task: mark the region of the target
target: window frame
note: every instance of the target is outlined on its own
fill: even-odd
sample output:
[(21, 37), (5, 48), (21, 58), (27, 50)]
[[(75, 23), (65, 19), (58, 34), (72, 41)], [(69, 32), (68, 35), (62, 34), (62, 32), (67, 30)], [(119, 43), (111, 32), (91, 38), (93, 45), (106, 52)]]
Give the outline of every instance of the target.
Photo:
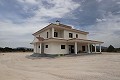
[(73, 38), (73, 33), (69, 33), (69, 38)]
[(58, 37), (58, 32), (54, 32), (54, 37)]
[(76, 34), (76, 38), (78, 38), (78, 34)]
[(45, 48), (48, 48), (48, 45), (45, 45)]
[(65, 45), (61, 45), (61, 49), (65, 49)]

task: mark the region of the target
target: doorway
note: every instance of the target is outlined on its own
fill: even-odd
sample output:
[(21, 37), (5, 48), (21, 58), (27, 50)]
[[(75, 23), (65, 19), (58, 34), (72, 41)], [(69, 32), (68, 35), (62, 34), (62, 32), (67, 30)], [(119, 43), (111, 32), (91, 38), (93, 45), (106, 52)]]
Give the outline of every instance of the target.
[(82, 50), (84, 53), (85, 49), (85, 46), (82, 46)]
[(69, 45), (69, 53), (71, 54), (75, 53), (74, 49), (74, 45)]

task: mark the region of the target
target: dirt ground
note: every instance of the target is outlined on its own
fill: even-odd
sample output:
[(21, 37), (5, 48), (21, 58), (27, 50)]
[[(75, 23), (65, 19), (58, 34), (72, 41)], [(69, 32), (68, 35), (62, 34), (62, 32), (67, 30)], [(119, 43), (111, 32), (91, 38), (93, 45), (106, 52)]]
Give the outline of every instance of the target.
[(73, 57), (65, 57), (49, 58), (31, 59), (26, 58), (26, 55), (30, 55), (33, 53), (0, 53), (0, 80), (120, 80), (120, 53), (106, 53), (100, 54), (88, 55)]

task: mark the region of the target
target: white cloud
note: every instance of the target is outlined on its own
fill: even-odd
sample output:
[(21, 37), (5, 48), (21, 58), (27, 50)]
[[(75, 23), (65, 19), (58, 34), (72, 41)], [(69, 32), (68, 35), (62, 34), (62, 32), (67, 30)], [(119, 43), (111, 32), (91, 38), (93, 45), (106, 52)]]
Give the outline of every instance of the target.
[(0, 29), (1, 27), (0, 32), (0, 46), (3, 47), (7, 46), (12, 47), (22, 47), (20, 46), (27, 47), (33, 47), (28, 43), (32, 42), (33, 38), (32, 34), (42, 28), (46, 26), (47, 25), (49, 24), (44, 23), (38, 24), (40, 23), (27, 23), (19, 24), (15, 24), (10, 21), (6, 21), (4, 22), (0, 22), (0, 27), (1, 25)]
[[(73, 10), (79, 7), (80, 6), (79, 4), (74, 2), (71, 0), (17, 0), (22, 6), (23, 10), (28, 14), (30, 13), (34, 13), (34, 15), (29, 18), (24, 18), (24, 20), (21, 20), (25, 23), (16, 23), (16, 24), (12, 22), (12, 20), (10, 21), (6, 19), (3, 21), (4, 20), (0, 20), (0, 47), (6, 47), (4, 46), (15, 47), (19, 47), (23, 46), (27, 47), (31, 47), (29, 43), (33, 40), (32, 33), (33, 33), (39, 30), (44, 27), (48, 24), (49, 18), (44, 18), (46, 17), (50, 17), (50, 19), (57, 18), (61, 18), (66, 15), (66, 14), (71, 12)], [(46, 2), (53, 5), (53, 6), (49, 8), (45, 7), (47, 6), (47, 4), (43, 4), (42, 1), (48, 1)], [(34, 10), (34, 6), (37, 7), (39, 8)], [(28, 11), (30, 10), (31, 12)], [(17, 7), (19, 7), (18, 5)]]
[(103, 0), (96, 0), (97, 2), (101, 2)]
[(118, 4), (120, 4), (120, 2), (115, 2)]
[(109, 17), (106, 17), (106, 21), (102, 22), (98, 22), (97, 24), (92, 26), (89, 28), (88, 29), (89, 33), (90, 32), (89, 38), (91, 39), (100, 40), (104, 42), (104, 44), (102, 45), (107, 46), (111, 45), (110, 44), (116, 47), (120, 47), (120, 43), (119, 45), (120, 41), (120, 35), (119, 37), (120, 33), (119, 34), (120, 30), (120, 20), (119, 16), (113, 16)]
[(23, 3), (35, 4), (37, 4), (38, 0), (16, 0)]
[(46, 6), (44, 3), (45, 6), (39, 5), (39, 9), (35, 11), (34, 10), (35, 16), (32, 17), (28, 20), (31, 21), (29, 20), (33, 21), (37, 21), (41, 20), (39, 19), (44, 20), (43, 18), (45, 17), (56, 18), (61, 18), (66, 15), (66, 14), (71, 12), (71, 11), (76, 9), (81, 5), (77, 3), (76, 3), (71, 0), (47, 0), (48, 3), (54, 5), (53, 7), (49, 8), (44, 7)]

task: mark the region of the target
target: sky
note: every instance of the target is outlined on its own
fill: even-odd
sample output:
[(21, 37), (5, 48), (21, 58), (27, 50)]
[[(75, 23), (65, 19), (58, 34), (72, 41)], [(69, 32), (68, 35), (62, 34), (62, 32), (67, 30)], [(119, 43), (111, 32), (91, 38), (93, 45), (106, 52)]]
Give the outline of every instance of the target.
[(0, 47), (13, 47), (11, 48), (20, 47), (32, 47), (32, 45), (30, 44), (33, 40), (34, 38), (32, 34), (37, 31), (51, 23), (53, 23), (57, 20), (58, 20), (62, 23), (68, 25), (70, 25), (77, 29), (87, 31), (89, 32), (88, 39), (102, 41), (105, 43), (101, 46), (104, 46), (109, 47), (107, 46), (112, 45), (115, 47), (120, 47), (120, 0), (0, 0)]

